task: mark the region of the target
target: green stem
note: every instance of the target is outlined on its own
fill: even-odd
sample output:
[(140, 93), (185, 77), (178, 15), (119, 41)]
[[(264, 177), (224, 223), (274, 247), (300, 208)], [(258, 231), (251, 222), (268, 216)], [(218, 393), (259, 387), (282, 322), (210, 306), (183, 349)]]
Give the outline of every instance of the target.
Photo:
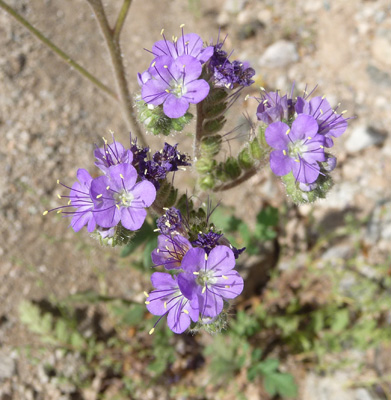
[(39, 31), (34, 27), (16, 11), (1, 0), (0, 1), (0, 7), (2, 8), (11, 15), (34, 35), (38, 39), (42, 42), (61, 58), (69, 65), (79, 72), (83, 76), (108, 95), (112, 98), (118, 101), (118, 96), (108, 87), (101, 82), (95, 77), (74, 60), (67, 54), (59, 48)]
[(113, 39), (113, 40), (117, 42), (119, 41), (119, 37), (124, 23), (128, 12), (132, 2), (132, 0), (124, 0), (124, 2), (120, 11), (114, 28)]
[(212, 190), (215, 192), (219, 192), (234, 188), (235, 187), (239, 185), (249, 179), (257, 173), (257, 168), (253, 167), (247, 171), (242, 175), (238, 178), (230, 182), (217, 186)]
[(121, 102), (123, 115), (128, 127), (138, 138), (138, 143), (142, 146), (147, 146), (142, 132), (137, 122), (137, 120), (133, 112), (133, 107), (134, 101), (129, 91), (124, 68), (119, 41), (114, 39), (113, 32), (109, 25), (101, 0), (87, 0), (91, 7), (95, 15), (108, 49), (112, 64), (117, 87)]

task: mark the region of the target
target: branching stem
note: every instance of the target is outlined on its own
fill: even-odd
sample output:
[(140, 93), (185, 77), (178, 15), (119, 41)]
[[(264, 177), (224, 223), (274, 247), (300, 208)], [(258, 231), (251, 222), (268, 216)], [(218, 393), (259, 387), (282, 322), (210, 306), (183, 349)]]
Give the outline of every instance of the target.
[(120, 34), (127, 15), (132, 2), (132, 0), (124, 0), (124, 2), (120, 11), (114, 28), (113, 39), (116, 42), (120, 41), (119, 40)]
[(239, 185), (254, 176), (257, 172), (257, 168), (253, 167), (247, 171), (242, 175), (236, 179), (230, 182), (225, 183), (215, 187), (213, 190), (215, 192), (219, 192), (231, 189)]
[[(119, 41), (119, 37), (115, 38), (115, 32), (110, 27), (101, 0), (87, 0), (91, 7), (95, 15), (108, 49), (113, 67), (115, 79), (121, 102), (123, 115), (126, 122), (134, 134), (138, 137), (138, 141), (141, 146), (146, 146), (145, 140), (142, 132), (138, 124), (135, 116), (133, 112), (133, 99), (129, 91), (125, 73)], [(127, 0), (125, 0), (117, 21), (117, 26), (118, 36), (120, 32), (131, 2)]]
[(48, 47), (64, 61), (106, 94), (113, 99), (117, 101), (119, 100), (117, 94), (104, 84), (75, 61), (67, 54), (59, 48), (51, 41), (38, 30), (34, 27), (15, 10), (9, 6), (2, 0), (0, 0), (0, 7), (15, 18), (19, 22), (33, 34), (36, 38), (42, 42)]

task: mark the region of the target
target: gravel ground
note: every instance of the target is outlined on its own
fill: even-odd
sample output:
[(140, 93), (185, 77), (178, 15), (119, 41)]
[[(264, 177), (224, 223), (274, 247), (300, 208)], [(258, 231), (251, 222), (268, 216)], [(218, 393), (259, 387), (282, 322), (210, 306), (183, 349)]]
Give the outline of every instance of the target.
[[(58, 206), (56, 179), (72, 184), (76, 168), (93, 169), (92, 146), (112, 129), (119, 141), (127, 141), (128, 133), (117, 106), (61, 61), (7, 14), (0, 10), (0, 132), (3, 144), (0, 149), (0, 280), (0, 399), (30, 399), (40, 392), (44, 399), (69, 399), (57, 387), (47, 386), (35, 367), (21, 362), (13, 348), (31, 343), (30, 335), (18, 321), (17, 308), (22, 299), (39, 299), (52, 295), (58, 298), (87, 289), (101, 289), (104, 284), (108, 292), (128, 296), (143, 290), (134, 273), (119, 266), (117, 252), (93, 246), (87, 234), (75, 235), (58, 216), (42, 216), (42, 210)], [(180, 23), (186, 23), (186, 32), (198, 32), (207, 40), (216, 38), (220, 25), (223, 33), (229, 33), (227, 48), (235, 48), (235, 56), (249, 61), (257, 71), (257, 85), (289, 90), (292, 80), (300, 90), (318, 84), (317, 94), (326, 94), (333, 106), (340, 101), (348, 116), (355, 116), (347, 132), (334, 148), (340, 164), (334, 175), (336, 184), (328, 198), (313, 205), (301, 207), (297, 216), (287, 228), (286, 239), (300, 234), (300, 218), (311, 215), (333, 230), (347, 211), (352, 211), (359, 218), (368, 217), (368, 226), (362, 230), (362, 238), (368, 249), (368, 260), (380, 263), (388, 258), (391, 246), (391, 137), (391, 6), (389, 0), (276, 0), (187, 0), (133, 1), (131, 14), (123, 30), (122, 43), (125, 63), (131, 88), (137, 90), (136, 72), (144, 70), (148, 63), (144, 48), (150, 48), (163, 27), (171, 34), (177, 34)], [(8, 0), (20, 13), (107, 85), (113, 85), (109, 59), (91, 11), (84, 0)], [(254, 177), (239, 189), (223, 196), (223, 201), (233, 205), (241, 204), (238, 215), (251, 220), (248, 210), (258, 209), (263, 200), (278, 206), (284, 199), (283, 187), (271, 173), (262, 173)], [(338, 395), (347, 378), (342, 373), (332, 382), (339, 387), (334, 391), (313, 374), (304, 379), (303, 390), (319, 386), (319, 395), (303, 394), (303, 399), (371, 400), (370, 393), (353, 391)], [(253, 113), (257, 103), (249, 101), (238, 104), (238, 111)], [(122, 1), (112, 0), (107, 8), (112, 20)], [(240, 121), (240, 114), (232, 113), (233, 127)], [(183, 142), (178, 135), (167, 139), (170, 143)], [(190, 137), (185, 137), (183, 147), (190, 149)], [(258, 95), (255, 87), (247, 92), (251, 95)], [(153, 137), (150, 142), (157, 146), (160, 141)]]

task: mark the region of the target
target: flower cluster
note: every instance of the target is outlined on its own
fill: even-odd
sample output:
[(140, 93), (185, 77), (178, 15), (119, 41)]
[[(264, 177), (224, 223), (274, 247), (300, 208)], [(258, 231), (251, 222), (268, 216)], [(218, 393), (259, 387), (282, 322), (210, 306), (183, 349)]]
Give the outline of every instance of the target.
[(202, 64), (206, 62), (213, 54), (213, 49), (211, 46), (204, 48), (201, 38), (196, 34), (192, 33), (188, 34), (184, 34), (182, 25), (182, 35), (180, 38), (174, 37), (172, 41), (167, 40), (162, 30), (163, 39), (154, 44), (151, 53), (155, 56), (149, 68), (141, 74), (138, 75), (138, 80), (141, 87), (141, 97), (144, 102), (154, 107), (158, 106), (162, 106), (165, 115), (174, 119), (182, 117), (186, 114), (190, 104), (197, 104), (206, 98), (210, 89), (209, 85), (204, 79), (200, 79), (202, 72)]
[[(131, 143), (129, 150), (113, 138), (113, 143), (109, 144), (104, 138), (104, 147), (97, 147), (94, 152), (96, 160), (95, 164), (104, 174), (93, 179), (87, 170), (81, 168), (77, 172), (77, 181), (70, 188), (59, 181), (61, 185), (70, 190), (69, 195), (57, 195), (61, 198), (69, 198), (68, 204), (51, 210), (72, 218), (70, 225), (76, 232), (87, 226), (88, 232), (96, 232), (101, 239), (112, 238), (115, 234), (117, 229), (122, 232), (123, 228), (129, 231), (137, 231), (143, 224), (147, 214), (146, 208), (150, 207), (156, 198), (157, 191), (169, 172), (174, 172), (183, 167), (189, 165), (188, 157), (177, 150), (177, 145), (172, 146), (165, 142), (164, 148), (153, 155), (151, 160), (147, 159), (149, 148), (138, 147), (136, 140)], [(73, 211), (67, 211), (72, 207)]]
[(228, 89), (240, 88), (252, 85), (255, 82), (251, 79), (255, 74), (255, 70), (249, 66), (249, 63), (236, 60), (232, 61), (228, 61), (230, 56), (222, 49), (225, 39), (222, 43), (218, 40), (216, 45), (213, 46), (213, 54), (208, 63), (208, 67), (209, 71), (212, 76), (212, 80), (214, 87), (220, 87)]
[(235, 254), (228, 241), (222, 242), (223, 235), (210, 231), (204, 234), (200, 233), (196, 240), (190, 240), (188, 222), (182, 216), (179, 210), (171, 208), (156, 222), (161, 233), (158, 238), (158, 246), (152, 253), (151, 257), (155, 266), (162, 266), (172, 273), (156, 272), (152, 274), (151, 280), (155, 289), (147, 295), (146, 306), (151, 313), (160, 317), (155, 326), (163, 316), (167, 315), (167, 322), (170, 329), (178, 334), (183, 332), (190, 327), (191, 323), (211, 324), (218, 319), (228, 301), (240, 295), (243, 289), (243, 280), (235, 269)]
[[(347, 127), (347, 119), (342, 115), (346, 112), (337, 113), (337, 108), (333, 109), (324, 97), (315, 97), (309, 100), (309, 94), (293, 99), (291, 95), (281, 97), (278, 92), (269, 92), (263, 91), (257, 111), (257, 118), (268, 126), (265, 131), (265, 139), (268, 145), (274, 149), (270, 155), (270, 167), (275, 174), (282, 177), (289, 188), (294, 186), (301, 192), (312, 192), (322, 186), (328, 190), (331, 186), (331, 180), (329, 173), (336, 167), (336, 158), (325, 150), (333, 146), (333, 139), (342, 135)], [(303, 194), (302, 197), (304, 201), (310, 201), (308, 195)], [(325, 193), (319, 192), (317, 197), (324, 197)], [(294, 178), (295, 183), (293, 186), (290, 177)]]

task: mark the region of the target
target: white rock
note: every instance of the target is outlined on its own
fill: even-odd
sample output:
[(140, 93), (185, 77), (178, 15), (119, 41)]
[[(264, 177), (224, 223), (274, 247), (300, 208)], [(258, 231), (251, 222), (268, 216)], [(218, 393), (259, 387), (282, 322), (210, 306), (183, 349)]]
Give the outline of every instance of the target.
[(244, 7), (246, 0), (226, 0), (224, 6), (224, 10), (230, 13), (235, 14), (239, 13)]
[(271, 24), (270, 23), (272, 19), (272, 14), (271, 10), (267, 9), (263, 9), (257, 14), (257, 18), (259, 22), (265, 25)]
[(282, 67), (294, 62), (298, 61), (299, 57), (294, 43), (285, 40), (281, 40), (274, 43), (268, 47), (259, 60), (259, 65), (266, 67)]
[(349, 153), (353, 153), (358, 152), (366, 148), (374, 145), (378, 145), (384, 142), (385, 138), (385, 135), (383, 135), (377, 131), (370, 127), (365, 125), (358, 125), (352, 132), (345, 143), (345, 148)]
[(375, 38), (374, 38), (371, 46), (372, 50), (373, 57), (380, 62), (384, 63), (388, 66), (391, 66), (391, 31), (384, 29), (377, 30)]

